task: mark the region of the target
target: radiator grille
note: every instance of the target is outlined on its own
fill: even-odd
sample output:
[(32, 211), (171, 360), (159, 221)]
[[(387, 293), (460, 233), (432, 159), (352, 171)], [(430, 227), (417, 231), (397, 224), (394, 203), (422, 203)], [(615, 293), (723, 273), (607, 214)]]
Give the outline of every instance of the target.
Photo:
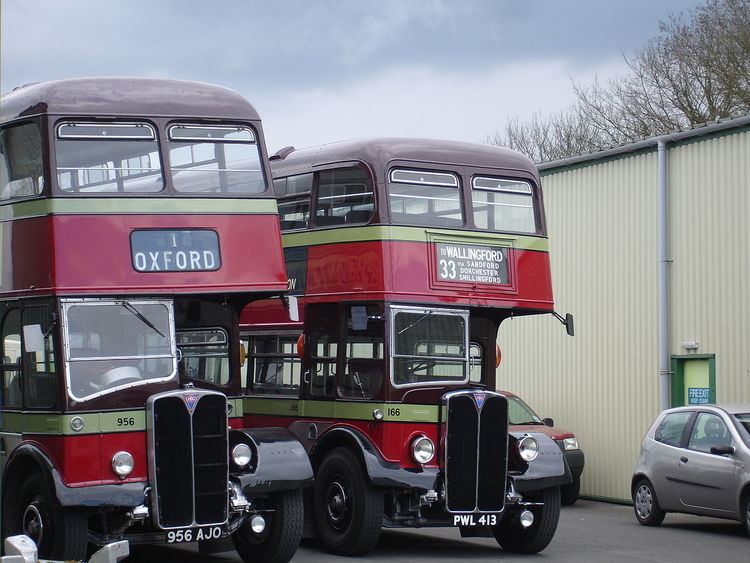
[(221, 524), (226, 522), (228, 514), (227, 495), (228, 465), (228, 447), (226, 397), (220, 394), (200, 391), (164, 393), (150, 399), (150, 477), (156, 504), (157, 525), (165, 529), (198, 525)]
[(447, 408), (445, 472), (446, 478), (446, 506), (450, 512), (499, 512), (503, 510), (507, 467), (507, 401), (503, 396), (492, 393), (467, 391), (452, 393), (446, 396)]

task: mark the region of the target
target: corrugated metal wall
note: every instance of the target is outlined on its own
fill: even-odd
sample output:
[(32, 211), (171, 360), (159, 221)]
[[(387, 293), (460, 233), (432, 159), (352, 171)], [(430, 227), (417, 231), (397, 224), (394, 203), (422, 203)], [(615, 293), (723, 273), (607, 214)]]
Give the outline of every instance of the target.
[[(557, 311), (575, 314), (576, 336), (571, 339), (553, 317), (520, 318), (504, 323), (498, 335), (504, 358), (498, 373), (498, 386), (521, 394), (540, 414), (554, 418), (557, 425), (575, 432), (586, 455), (581, 494), (628, 500), (630, 480), (643, 433), (658, 412), (657, 301), (657, 159), (656, 150), (588, 165), (548, 172), (542, 178), (550, 237), (553, 282)], [(748, 198), (749, 135), (747, 131), (669, 148), (669, 166), (672, 254), (673, 354), (681, 354), (680, 341), (689, 338), (701, 341), (700, 353), (716, 353), (718, 400), (750, 396), (749, 326), (750, 312), (748, 297), (750, 228)]]
[(700, 344), (696, 354), (716, 354), (716, 398), (719, 403), (750, 403), (750, 132), (746, 132), (718, 137), (675, 147), (669, 151), (671, 252), (673, 260), (671, 268), (672, 309), (671, 322), (671, 346), (673, 354), (687, 354), (680, 346), (681, 341), (694, 340)]

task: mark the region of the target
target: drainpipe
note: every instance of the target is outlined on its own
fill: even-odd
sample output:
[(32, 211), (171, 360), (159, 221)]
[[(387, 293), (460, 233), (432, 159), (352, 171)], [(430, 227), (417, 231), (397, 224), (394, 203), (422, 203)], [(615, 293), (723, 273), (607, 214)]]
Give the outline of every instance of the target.
[(661, 411), (670, 407), (670, 337), (669, 270), (668, 239), (667, 170), (667, 150), (665, 138), (659, 138), (657, 143), (658, 157), (658, 325), (659, 389), (659, 407)]

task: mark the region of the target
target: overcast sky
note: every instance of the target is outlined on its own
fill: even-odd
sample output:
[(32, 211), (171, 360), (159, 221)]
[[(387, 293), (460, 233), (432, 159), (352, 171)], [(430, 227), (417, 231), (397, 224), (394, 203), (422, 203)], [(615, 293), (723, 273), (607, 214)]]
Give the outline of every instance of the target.
[(1, 0), (0, 92), (25, 83), (80, 76), (154, 76), (214, 82), (236, 90), (249, 99), (261, 114), (270, 151), (290, 144), (300, 147), (362, 136), (416, 136), (481, 142), (512, 117), (561, 110), (572, 100), (571, 80), (585, 83), (624, 72), (623, 56), (657, 33), (659, 20), (701, 4), (696, 0), (271, 0)]

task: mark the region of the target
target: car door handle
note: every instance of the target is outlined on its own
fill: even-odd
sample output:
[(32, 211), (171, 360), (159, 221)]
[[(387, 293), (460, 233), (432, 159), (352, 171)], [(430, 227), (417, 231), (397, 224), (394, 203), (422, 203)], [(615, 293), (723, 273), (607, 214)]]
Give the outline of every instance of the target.
[(684, 464), (688, 462), (688, 458), (684, 456), (681, 456), (680, 458), (680, 462)]

